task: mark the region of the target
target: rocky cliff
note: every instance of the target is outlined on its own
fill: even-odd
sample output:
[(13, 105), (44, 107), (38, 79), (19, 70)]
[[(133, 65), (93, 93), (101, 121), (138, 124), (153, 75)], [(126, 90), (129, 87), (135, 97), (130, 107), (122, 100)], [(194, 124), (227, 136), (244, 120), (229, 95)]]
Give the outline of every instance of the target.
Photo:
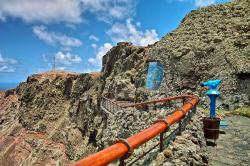
[[(104, 56), (103, 63), (104, 80), (105, 84), (104, 93), (115, 91), (114, 96), (117, 99), (121, 98), (129, 100), (139, 99), (140, 100), (162, 96), (170, 96), (174, 94), (181, 94), (187, 92), (194, 93), (200, 96), (204, 96), (205, 89), (200, 87), (199, 84), (210, 79), (222, 79), (221, 89), (222, 94), (218, 100), (218, 107), (231, 110), (237, 107), (250, 104), (250, 37), (250, 9), (249, 11), (250, 4), (249, 0), (237, 0), (227, 4), (215, 5), (190, 12), (182, 21), (178, 28), (164, 37), (153, 45), (141, 49), (132, 53), (133, 49), (128, 50), (129, 43), (121, 44), (114, 48)], [(144, 87), (147, 69), (147, 61), (158, 61), (164, 66), (165, 72), (165, 76), (160, 88), (158, 91), (147, 91)], [(202, 104), (207, 105), (209, 102), (202, 98)], [(125, 93), (129, 89), (129, 95), (119, 93)], [(112, 63), (108, 63), (109, 59)]]
[[(250, 38), (250, 12), (249, 8), (250, 2), (247, 0), (239, 0), (227, 4), (212, 6), (191, 12), (183, 19), (179, 27), (174, 31), (168, 34), (158, 42), (145, 54), (149, 60), (159, 60), (165, 68), (165, 77), (158, 94), (157, 90), (153, 95), (171, 95), (174, 93), (182, 93), (188, 90), (189, 91), (203, 96), (205, 91), (199, 87), (199, 83), (211, 79), (221, 79), (223, 83), (221, 88), (222, 94), (219, 100), (219, 107), (226, 109), (237, 107), (247, 104), (249, 105), (250, 93)], [(145, 72), (138, 72), (138, 80), (144, 77)], [(208, 103), (203, 98), (202, 102)], [(142, 87), (139, 83), (138, 87)]]
[[(150, 110), (142, 112), (135, 110), (117, 112), (116, 116), (119, 120), (113, 119), (106, 115), (100, 108), (101, 97), (106, 96), (121, 101), (132, 102), (165, 97), (186, 93), (193, 93), (201, 97), (201, 106), (207, 107), (208, 103), (207, 99), (204, 95), (205, 90), (199, 86), (200, 82), (210, 79), (222, 79), (223, 83), (221, 87), (222, 94), (219, 99), (218, 106), (225, 109), (231, 109), (250, 104), (250, 0), (238, 0), (227, 4), (212, 6), (193, 11), (186, 16), (176, 30), (168, 34), (155, 44), (145, 47), (134, 46), (130, 43), (119, 43), (108, 52), (103, 58), (103, 65), (101, 73), (83, 74), (76, 73), (54, 72), (32, 75), (16, 89), (0, 95), (0, 164), (5, 165), (66, 165), (100, 149), (112, 143), (113, 137), (126, 137), (150, 125), (156, 114)], [(180, 149), (172, 153), (168, 151), (171, 155), (168, 159), (164, 158), (165, 153), (151, 158), (150, 162), (171, 165), (172, 158), (174, 165), (191, 163), (206, 164), (206, 155), (200, 153), (204, 147), (204, 141), (201, 132), (201, 127), (199, 123), (190, 128), (184, 137), (178, 138), (180, 142), (184, 139), (196, 140), (184, 145), (174, 145), (169, 150)], [(144, 88), (148, 62), (156, 60), (163, 64), (165, 71), (164, 78), (159, 90), (151, 91)], [(189, 158), (192, 148), (201, 149), (193, 152), (200, 155)], [(179, 151), (190, 146), (191, 150)], [(183, 160), (176, 158), (185, 154)], [(164, 112), (159, 111), (159, 116), (164, 116)], [(196, 115), (195, 122), (202, 115)], [(156, 157), (160, 160), (155, 161)]]
[[(103, 126), (103, 116), (98, 112), (96, 100), (97, 96), (97, 92), (96, 83), (100, 74), (83, 74), (59, 72), (50, 72), (31, 76), (23, 83), (18, 86), (15, 97), (19, 100), (11, 100), (8, 107), (0, 110), (0, 120), (1, 124), (0, 129), (0, 161), (1, 165), (68, 165), (71, 160), (76, 160), (85, 155), (96, 151), (94, 143), (96, 137)], [(5, 97), (1, 106), (8, 104)]]

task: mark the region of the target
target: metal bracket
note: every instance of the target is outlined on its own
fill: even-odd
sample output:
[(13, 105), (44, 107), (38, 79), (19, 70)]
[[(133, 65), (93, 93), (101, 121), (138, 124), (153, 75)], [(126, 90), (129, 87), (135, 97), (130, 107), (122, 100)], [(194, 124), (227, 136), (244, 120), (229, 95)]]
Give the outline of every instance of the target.
[(153, 124), (160, 122), (162, 122), (166, 124), (167, 126), (166, 130), (164, 131), (167, 131), (168, 130), (170, 125), (169, 124), (166, 119), (159, 119), (155, 121), (154, 120)]
[(132, 147), (126, 139), (120, 139), (122, 138), (115, 140), (115, 143), (122, 143), (128, 147), (128, 151), (125, 155), (120, 158), (119, 163), (120, 161), (119, 166), (125, 166), (126, 164), (125, 163), (125, 159), (129, 158), (133, 153), (134, 149)]
[(195, 105), (190, 101), (186, 101), (185, 104), (187, 103), (192, 105), (192, 109)]
[(125, 159), (126, 158), (130, 157), (133, 153), (134, 149), (132, 147), (126, 139), (123, 139), (119, 138), (121, 139), (117, 139), (116, 138), (115, 143), (122, 143), (127, 146), (128, 150), (128, 151), (125, 156), (124, 154)]
[(180, 107), (176, 109), (178, 110), (176, 111), (181, 111), (185, 116), (185, 111), (181, 108)]

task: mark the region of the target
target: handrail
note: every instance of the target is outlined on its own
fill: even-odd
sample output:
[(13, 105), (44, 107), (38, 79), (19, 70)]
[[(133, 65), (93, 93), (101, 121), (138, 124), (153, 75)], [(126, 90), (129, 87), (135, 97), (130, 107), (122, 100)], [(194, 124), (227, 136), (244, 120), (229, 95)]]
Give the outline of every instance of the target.
[(191, 95), (182, 95), (184, 96), (179, 96), (168, 98), (151, 101), (147, 102), (131, 104), (128, 106), (136, 106), (150, 104), (154, 103), (163, 102), (180, 99), (189, 98), (189, 101), (185, 103), (182, 107), (178, 109), (172, 114), (168, 116), (163, 120), (165, 121), (160, 121), (154, 124), (150, 127), (126, 139), (126, 142), (130, 145), (128, 146), (125, 144), (120, 142), (113, 145), (107, 148), (89, 156), (73, 164), (72, 166), (103, 166), (108, 164), (115, 160), (120, 158), (126, 155), (129, 151), (129, 146), (133, 149), (135, 149), (144, 143), (164, 132), (169, 127), (175, 123), (181, 120), (190, 109), (197, 104), (199, 99), (195, 96)]
[(165, 98), (152, 100), (144, 102), (138, 103), (130, 103), (125, 105), (121, 105), (122, 108), (134, 107), (138, 106), (142, 106), (150, 104), (154, 104), (162, 102), (167, 102), (180, 99), (187, 98), (191, 98), (195, 96), (192, 95), (181, 95), (183, 96), (178, 96)]
[(121, 107), (118, 103), (111, 100), (111, 99), (104, 97), (102, 97), (101, 104), (101, 109), (103, 109), (106, 113), (110, 114), (114, 114), (116, 111), (121, 110), (124, 108), (122, 107)]

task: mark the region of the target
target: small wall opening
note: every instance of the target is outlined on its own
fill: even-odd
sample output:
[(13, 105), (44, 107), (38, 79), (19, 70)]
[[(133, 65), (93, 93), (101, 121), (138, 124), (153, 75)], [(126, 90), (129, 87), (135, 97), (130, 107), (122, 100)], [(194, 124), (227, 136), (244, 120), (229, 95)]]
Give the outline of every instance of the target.
[(148, 62), (148, 67), (147, 74), (146, 83), (145, 87), (150, 90), (155, 90), (159, 89), (160, 86), (164, 76), (164, 69), (162, 64), (158, 61), (152, 61)]

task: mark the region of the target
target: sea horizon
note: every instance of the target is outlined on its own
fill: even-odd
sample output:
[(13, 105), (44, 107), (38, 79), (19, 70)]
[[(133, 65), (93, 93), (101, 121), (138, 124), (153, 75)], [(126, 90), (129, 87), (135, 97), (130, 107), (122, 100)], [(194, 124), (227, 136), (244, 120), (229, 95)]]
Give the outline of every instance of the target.
[(12, 89), (17, 87), (19, 83), (15, 82), (0, 82), (0, 90), (5, 90)]

